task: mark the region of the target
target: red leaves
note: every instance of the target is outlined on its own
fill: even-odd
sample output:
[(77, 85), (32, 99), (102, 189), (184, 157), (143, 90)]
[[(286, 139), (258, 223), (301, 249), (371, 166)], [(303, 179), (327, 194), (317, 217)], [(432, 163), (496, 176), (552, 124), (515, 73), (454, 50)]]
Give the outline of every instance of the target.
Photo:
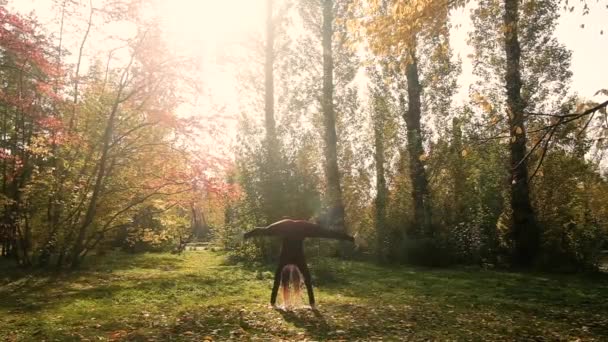
[(45, 36), (39, 33), (38, 24), (34, 19), (28, 18), (24, 18), (19, 15), (8, 13), (5, 7), (0, 7), (0, 46), (4, 53), (13, 60), (14, 67), (30, 74), (38, 76), (42, 78), (49, 76), (55, 76), (57, 68), (49, 59), (51, 49), (51, 45)]
[[(10, 13), (5, 7), (0, 6), (0, 64), (3, 70), (2, 77), (7, 86), (0, 94), (0, 101), (10, 112), (13, 122), (21, 122), (21, 125), (15, 125), (14, 139), (24, 139), (32, 134), (37, 135), (41, 138), (48, 137), (47, 143), (55, 143), (61, 140), (62, 124), (53, 112), (61, 98), (56, 92), (61, 89), (61, 84), (57, 83), (57, 76), (63, 70), (52, 60), (56, 50), (40, 28), (36, 20), (32, 18)], [(26, 122), (30, 122), (34, 126), (31, 130), (27, 127)], [(25, 153), (23, 149), (17, 146), (16, 149), (20, 149)]]
[(23, 114), (36, 118), (44, 117), (43, 103), (58, 101), (59, 98), (51, 84), (61, 70), (51, 59), (54, 52), (54, 48), (42, 31), (35, 20), (10, 13), (5, 8), (0, 6), (0, 62), (5, 72), (3, 76), (10, 86), (0, 95), (0, 101), (18, 110)]

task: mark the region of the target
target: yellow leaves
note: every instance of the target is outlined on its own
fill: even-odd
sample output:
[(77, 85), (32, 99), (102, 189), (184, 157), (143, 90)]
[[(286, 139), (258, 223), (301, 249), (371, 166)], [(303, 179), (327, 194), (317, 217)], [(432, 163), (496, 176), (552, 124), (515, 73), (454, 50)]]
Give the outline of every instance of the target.
[(522, 127), (518, 126), (515, 126), (514, 129), (515, 134), (518, 135), (519, 135), (523, 134), (523, 130)]
[(358, 29), (364, 30), (371, 48), (375, 54), (383, 56), (391, 55), (396, 56), (404, 55), (414, 44), (418, 33), (432, 31), (436, 35), (444, 28), (447, 21), (447, 7), (445, 2), (436, 0), (390, 0), (387, 9), (379, 0), (370, 0), (367, 6), (362, 6), (366, 19)]
[(423, 162), (427, 160), (428, 158), (428, 154), (421, 154), (418, 159), (421, 161), (423, 161)]
[(392, 15), (394, 16), (398, 16), (400, 13), (401, 7), (399, 2), (396, 2), (393, 6), (392, 11)]
[(121, 329), (122, 330), (118, 330), (112, 331), (109, 335), (109, 340), (112, 341), (118, 341), (123, 340), (127, 335), (128, 337), (129, 333), (127, 330)]
[(468, 154), (468, 152), (466, 148), (461, 151), (461, 155), (462, 157), (466, 157)]
[(487, 101), (483, 101), (481, 104), (483, 110), (488, 113), (491, 113), (493, 109), (493, 106)]
[(483, 98), (483, 97), (484, 96), (479, 93), (479, 92), (476, 91), (471, 94), (471, 95), (472, 100), (475, 102), (481, 101), (479, 100)]
[(383, 77), (383, 81), (384, 85), (388, 88), (392, 83), (392, 79), (389, 77)]
[(479, 105), (482, 109), (484, 111), (487, 113), (492, 113), (494, 109), (494, 108), (489, 101), (486, 96), (483, 95), (478, 92), (474, 92), (471, 96), (473, 102)]
[(586, 108), (586, 103), (578, 103), (576, 107), (575, 113), (579, 113), (583, 112)]
[(46, 137), (36, 136), (31, 139), (30, 145), (26, 145), (25, 149), (34, 155), (41, 156), (46, 156), (50, 155), (50, 143)]
[(368, 0), (368, 4), (370, 8), (370, 9), (375, 11), (379, 9), (380, 7), (380, 1), (378, 0)]
[(356, 32), (360, 29), (360, 25), (358, 21), (350, 19), (346, 19), (348, 20), (344, 20), (344, 24), (346, 28), (349, 32)]
[(533, 145), (538, 145), (536, 144), (540, 143), (540, 138), (539, 136), (535, 136), (531, 138), (529, 138), (530, 143)]

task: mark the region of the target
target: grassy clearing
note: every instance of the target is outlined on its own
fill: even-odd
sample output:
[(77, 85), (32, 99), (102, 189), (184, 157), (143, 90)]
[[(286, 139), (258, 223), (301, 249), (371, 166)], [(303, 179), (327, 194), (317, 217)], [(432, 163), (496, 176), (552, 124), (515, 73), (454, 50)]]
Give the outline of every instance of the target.
[(165, 254), (124, 255), (120, 254), (89, 260), (84, 270), (67, 274), (38, 273), (27, 274), (2, 266), (0, 277), (0, 340), (16, 341), (115, 340), (142, 341), (267, 340), (425, 340), (608, 340), (608, 279), (604, 276), (597, 277), (513, 273), (465, 269), (431, 269), (404, 267), (387, 268), (364, 262), (317, 259), (311, 260), (319, 311), (300, 309), (290, 312), (270, 309), (267, 304), (272, 280), (272, 270), (267, 267), (251, 267), (229, 264), (224, 254), (207, 251), (190, 251), (181, 256)]

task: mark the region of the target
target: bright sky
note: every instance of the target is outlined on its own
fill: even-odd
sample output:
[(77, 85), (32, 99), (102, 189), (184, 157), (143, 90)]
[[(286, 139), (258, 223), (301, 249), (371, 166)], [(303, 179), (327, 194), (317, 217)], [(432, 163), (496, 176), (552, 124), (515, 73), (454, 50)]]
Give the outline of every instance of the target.
[[(235, 54), (243, 43), (250, 41), (252, 37), (263, 37), (263, 27), (265, 12), (265, 0), (153, 0), (157, 5), (156, 13), (160, 14), (163, 26), (172, 47), (183, 55), (195, 57), (200, 60), (207, 91), (208, 98), (212, 98), (215, 105), (233, 109), (238, 101), (238, 81), (234, 72), (230, 72), (230, 66), (221, 63), (225, 56)], [(572, 90), (585, 97), (592, 97), (597, 90), (608, 87), (608, 70), (606, 62), (608, 58), (608, 10), (605, 4), (589, 0), (591, 9), (590, 14), (582, 17), (580, 8), (573, 13), (563, 13), (557, 32), (558, 39), (573, 51), (572, 69), (573, 75)], [(466, 56), (472, 51), (466, 44), (467, 33), (470, 29), (469, 11), (474, 4), (470, 4), (467, 8), (456, 11), (452, 18), (453, 24), (461, 24), (461, 28), (453, 30), (451, 42), (457, 54), (461, 55), (463, 62), (463, 73), (459, 81), (460, 88), (457, 103), (466, 98), (468, 86), (472, 82), (471, 72), (472, 64)], [(42, 21), (50, 23), (55, 15), (52, 11), (52, 0), (9, 0), (9, 7), (13, 7), (24, 13), (34, 10)], [(128, 28), (118, 25), (104, 29), (114, 33)], [(88, 6), (88, 0), (78, 0), (82, 2), (84, 12)], [(91, 37), (92, 46), (99, 47), (99, 42)], [(72, 47), (79, 36), (74, 33)], [(586, 24), (584, 29), (580, 27), (582, 23)], [(93, 0), (94, 5), (101, 0)], [(67, 35), (71, 31), (67, 28)]]
[[(608, 70), (607, 66), (608, 54), (608, 9), (605, 4), (593, 1), (588, 1), (591, 10), (589, 15), (582, 16), (580, 7), (572, 13), (564, 12), (560, 17), (556, 35), (559, 41), (572, 51), (572, 60), (571, 69), (573, 74), (571, 91), (577, 92), (581, 96), (591, 99), (598, 89), (608, 88)], [(471, 29), (470, 10), (475, 4), (469, 4), (466, 8), (455, 11), (451, 19), (454, 26), (460, 25), (459, 29), (453, 29), (451, 33), (451, 44), (456, 54), (460, 54), (462, 61), (462, 75), (459, 80), (460, 90), (458, 97), (466, 98), (469, 85), (472, 81), (472, 61), (465, 56), (473, 52), (471, 47), (466, 44), (468, 33)], [(581, 24), (585, 24), (585, 28), (581, 28)], [(603, 34), (599, 34), (603, 30)]]

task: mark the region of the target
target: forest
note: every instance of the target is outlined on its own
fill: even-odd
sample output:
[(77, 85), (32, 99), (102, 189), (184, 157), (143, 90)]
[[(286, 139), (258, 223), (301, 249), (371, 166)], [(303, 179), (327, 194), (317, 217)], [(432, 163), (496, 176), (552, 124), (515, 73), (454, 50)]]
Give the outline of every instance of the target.
[[(163, 341), (168, 340), (608, 340), (608, 75), (606, 70), (608, 2), (600, 0), (231, 0), (224, 2), (184, 0), (0, 0), (0, 338), (8, 341), (55, 340)], [(331, 231), (354, 237), (354, 243), (307, 239), (303, 250), (310, 258), (312, 280), (320, 295), (316, 310), (271, 310), (265, 307), (281, 244), (274, 238), (243, 239), (245, 233), (283, 219), (314, 221)]]

